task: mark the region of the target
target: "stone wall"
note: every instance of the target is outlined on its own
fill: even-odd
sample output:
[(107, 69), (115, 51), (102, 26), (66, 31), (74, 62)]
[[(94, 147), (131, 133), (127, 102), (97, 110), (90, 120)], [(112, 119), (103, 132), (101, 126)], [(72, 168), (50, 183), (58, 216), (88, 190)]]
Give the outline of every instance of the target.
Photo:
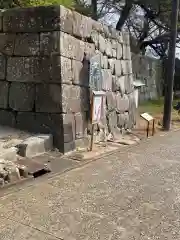
[(132, 54), (132, 66), (133, 70), (134, 80), (139, 80), (141, 81), (146, 85), (140, 88), (139, 101), (140, 102), (151, 100), (155, 100), (162, 96), (163, 86), (163, 68), (162, 63), (160, 60), (146, 56)]
[(106, 98), (104, 104), (104, 117), (102, 122), (96, 129), (105, 139), (110, 133), (114, 136), (115, 132), (119, 133), (122, 129), (132, 128), (135, 123), (133, 85), (131, 59), (128, 34), (117, 32), (116, 31), (77, 13), (69, 10), (61, 6), (52, 6), (32, 8), (7, 10), (1, 13), (0, 20), (0, 50), (1, 54), (0, 59), (0, 124), (9, 126), (38, 133), (52, 133), (54, 137), (54, 144), (58, 147), (60, 151), (65, 152), (72, 150), (83, 140), (87, 139), (90, 110), (89, 97), (89, 61), (91, 57), (96, 54), (100, 54), (102, 68), (103, 80), (102, 88), (106, 93)]

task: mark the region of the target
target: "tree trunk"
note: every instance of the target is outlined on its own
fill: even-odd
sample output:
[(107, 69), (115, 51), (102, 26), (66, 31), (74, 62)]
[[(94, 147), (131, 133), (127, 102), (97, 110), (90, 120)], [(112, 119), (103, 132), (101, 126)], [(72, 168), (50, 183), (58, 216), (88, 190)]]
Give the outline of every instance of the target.
[(130, 12), (133, 5), (133, 1), (131, 0), (126, 0), (126, 3), (124, 7), (121, 12), (121, 16), (120, 16), (116, 26), (116, 29), (120, 31), (122, 28), (129, 15)]
[(92, 18), (95, 20), (97, 20), (98, 16), (97, 18), (97, 0), (91, 0), (92, 8)]

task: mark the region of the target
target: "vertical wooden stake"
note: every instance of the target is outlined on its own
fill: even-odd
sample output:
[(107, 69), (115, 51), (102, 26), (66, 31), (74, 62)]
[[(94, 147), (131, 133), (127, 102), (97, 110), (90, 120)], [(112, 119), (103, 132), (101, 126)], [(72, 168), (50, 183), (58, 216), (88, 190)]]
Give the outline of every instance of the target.
[(149, 122), (148, 120), (147, 129), (147, 139), (149, 136)]
[(95, 124), (92, 124), (92, 133), (91, 138), (90, 151), (92, 151), (93, 147), (94, 133), (94, 128)]
[(155, 119), (153, 119), (153, 125), (152, 132), (152, 136), (154, 136), (155, 128)]

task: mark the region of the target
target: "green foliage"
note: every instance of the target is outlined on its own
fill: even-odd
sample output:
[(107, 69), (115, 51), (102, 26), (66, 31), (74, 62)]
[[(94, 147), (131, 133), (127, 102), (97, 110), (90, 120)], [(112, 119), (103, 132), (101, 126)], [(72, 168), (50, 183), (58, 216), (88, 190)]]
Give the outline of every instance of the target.
[(71, 0), (21, 0), (22, 4), (22, 5), (27, 6), (38, 6), (42, 5), (40, 6), (53, 5), (57, 4), (59, 5), (63, 5), (67, 7), (71, 7), (73, 5), (73, 1)]
[(55, 5), (63, 5), (70, 8), (71, 7), (73, 7), (74, 3), (74, 1), (72, 0), (0, 0), (0, 8), (4, 9), (16, 7), (23, 7), (38, 6)]
[(76, 2), (74, 5), (74, 9), (81, 14), (83, 14), (83, 15), (91, 17), (92, 15), (92, 6), (88, 4), (84, 3), (86, 2), (81, 1), (77, 0), (79, 1), (76, 0), (75, 2)]

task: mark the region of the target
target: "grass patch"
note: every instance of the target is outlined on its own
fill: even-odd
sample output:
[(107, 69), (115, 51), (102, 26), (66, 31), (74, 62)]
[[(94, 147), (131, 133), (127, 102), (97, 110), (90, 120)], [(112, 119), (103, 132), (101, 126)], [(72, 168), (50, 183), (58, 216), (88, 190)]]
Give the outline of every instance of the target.
[[(164, 98), (161, 98), (157, 100), (150, 100), (143, 103), (139, 105), (139, 113), (149, 112), (147, 113), (154, 115), (163, 113), (164, 107)], [(176, 105), (179, 100), (174, 100), (173, 102), (173, 106)], [(172, 112), (174, 111), (172, 107)]]
[(139, 113), (143, 113), (146, 112), (153, 115), (156, 114), (161, 113), (163, 112), (164, 104), (164, 100), (162, 97), (161, 99), (155, 100), (150, 100), (143, 103), (139, 105)]

